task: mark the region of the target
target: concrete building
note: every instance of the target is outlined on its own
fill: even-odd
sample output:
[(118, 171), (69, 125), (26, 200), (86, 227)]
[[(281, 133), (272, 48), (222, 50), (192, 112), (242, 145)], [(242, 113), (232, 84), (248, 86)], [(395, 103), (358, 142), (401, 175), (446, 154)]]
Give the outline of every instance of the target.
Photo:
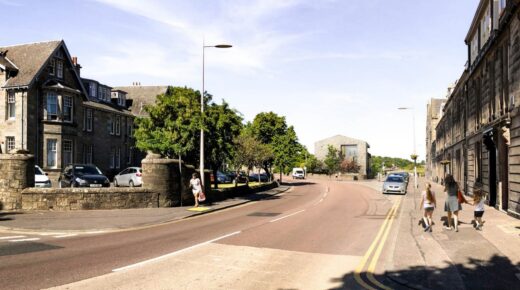
[(133, 136), (133, 116), (126, 106), (125, 91), (112, 91), (111, 87), (101, 84), (94, 80), (80, 78), (81, 67), (77, 62), (77, 58), (71, 57), (64, 41), (60, 40), (19, 45), (0, 47), (0, 152), (7, 153), (23, 150), (35, 155), (35, 163), (41, 166), (55, 180), (63, 167), (71, 163), (94, 163), (106, 174), (110, 176), (128, 165), (138, 164), (140, 160), (133, 160), (134, 143)]
[(440, 170), (439, 175), (443, 177), (447, 173), (452, 174), (466, 193), (471, 194), (477, 183), (482, 184), (489, 205), (514, 216), (520, 217), (520, 57), (520, 12), (518, 0), (481, 0), (465, 39), (468, 49), (467, 64), (444, 107), (442, 116), (436, 128), (435, 154), (432, 158)]
[(328, 146), (330, 145), (340, 151), (345, 158), (351, 158), (357, 161), (357, 162), (360, 167), (359, 173), (366, 176), (370, 176), (370, 159), (371, 155), (368, 153), (369, 145), (366, 141), (359, 140), (341, 135), (338, 135), (315, 142), (315, 157), (319, 160), (323, 161), (325, 159), (328, 152)]

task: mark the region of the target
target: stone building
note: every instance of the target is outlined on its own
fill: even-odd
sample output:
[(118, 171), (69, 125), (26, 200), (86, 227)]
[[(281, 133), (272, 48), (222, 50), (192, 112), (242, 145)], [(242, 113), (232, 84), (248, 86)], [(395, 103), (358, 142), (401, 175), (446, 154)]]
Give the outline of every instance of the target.
[(426, 133), (426, 165), (425, 174), (426, 178), (436, 181), (439, 180), (438, 173), (438, 169), (434, 160), (435, 153), (436, 149), (436, 128), (439, 121), (442, 115), (442, 110), (447, 99), (442, 99), (432, 98), (427, 105)]
[(350, 158), (356, 160), (360, 168), (359, 173), (366, 176), (370, 176), (370, 159), (371, 155), (368, 153), (369, 145), (366, 141), (359, 140), (341, 135), (338, 135), (315, 142), (315, 157), (318, 159), (323, 161), (325, 159), (328, 152), (328, 146), (331, 145), (335, 148), (340, 151), (345, 158)]
[(520, 12), (518, 0), (481, 0), (465, 39), (468, 49), (468, 57), (467, 64), (444, 107), (442, 116), (436, 128), (435, 153), (435, 161), (441, 177), (451, 172), (466, 193), (472, 194), (476, 182), (482, 184), (489, 205), (515, 216), (520, 216), (520, 52)]
[(126, 106), (125, 93), (121, 91), (112, 91), (110, 87), (93, 80), (80, 78), (81, 67), (77, 62), (77, 58), (71, 57), (64, 40), (0, 47), (0, 152), (9, 153), (19, 150), (26, 150), (35, 156), (35, 163), (39, 165), (56, 180), (58, 174), (65, 165), (72, 163), (94, 163), (106, 174), (110, 176), (114, 174), (121, 168), (138, 163), (131, 155), (134, 149), (133, 130), (133, 116)]
[(155, 102), (157, 94), (158, 95), (166, 93), (168, 86), (141, 86), (140, 82), (135, 82), (132, 86), (128, 86), (116, 87), (113, 89), (120, 90), (126, 92), (126, 96), (129, 102), (129, 108), (134, 116), (141, 117), (146, 116), (146, 113), (144, 109), (145, 105), (153, 105)]

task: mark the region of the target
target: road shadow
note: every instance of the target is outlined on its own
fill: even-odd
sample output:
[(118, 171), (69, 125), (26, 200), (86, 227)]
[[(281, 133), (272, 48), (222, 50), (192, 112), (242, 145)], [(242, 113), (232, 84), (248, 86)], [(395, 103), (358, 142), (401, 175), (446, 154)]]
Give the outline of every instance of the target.
[[(507, 257), (495, 255), (488, 260), (483, 260), (470, 258), (464, 263), (453, 263), (446, 260), (446, 267), (435, 267), (413, 266), (403, 270), (393, 271), (387, 271), (383, 274), (373, 274), (373, 277), (382, 284), (395, 289), (506, 289), (520, 289), (520, 284), (516, 275), (517, 267), (520, 267), (520, 263), (515, 265)], [(337, 283), (341, 283), (341, 286), (332, 289), (365, 289), (356, 282), (354, 273), (350, 272), (340, 277), (332, 278), (330, 282)], [(363, 281), (376, 289), (382, 289), (368, 279), (366, 272), (361, 272), (360, 276)]]
[(10, 216), (15, 215), (23, 214), (23, 212), (0, 212), (0, 221), (3, 221), (14, 220), (14, 218)]
[(312, 185), (317, 183), (306, 181), (295, 181), (293, 182), (282, 182), (282, 185), (291, 186), (297, 186), (295, 187), (301, 186)]
[(7, 256), (23, 254), (37, 252), (60, 249), (64, 247), (59, 246), (41, 243), (31, 242), (26, 242), (24, 243), (14, 243), (7, 245), (0, 245), (0, 256)]

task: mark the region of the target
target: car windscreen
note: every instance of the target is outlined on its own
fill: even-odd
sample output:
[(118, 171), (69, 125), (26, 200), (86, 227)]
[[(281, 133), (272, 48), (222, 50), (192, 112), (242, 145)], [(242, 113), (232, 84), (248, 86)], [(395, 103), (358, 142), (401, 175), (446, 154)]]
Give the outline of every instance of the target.
[(40, 168), (39, 167), (35, 167), (35, 175), (44, 175), (44, 174)]
[(74, 170), (77, 175), (100, 175), (102, 174), (100, 170), (97, 167), (93, 166), (76, 166), (75, 165)]
[(403, 178), (399, 176), (390, 176), (385, 180), (388, 182), (403, 182)]
[(298, 174), (302, 174), (305, 173), (301, 170), (298, 170), (294, 172)]

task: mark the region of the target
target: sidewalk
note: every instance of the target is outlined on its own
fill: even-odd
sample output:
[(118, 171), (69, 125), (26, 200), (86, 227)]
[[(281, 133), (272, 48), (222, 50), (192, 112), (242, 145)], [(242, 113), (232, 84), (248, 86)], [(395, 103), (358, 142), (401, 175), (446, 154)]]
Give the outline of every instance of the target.
[(48, 232), (52, 231), (67, 232), (73, 232), (114, 231), (147, 226), (169, 222), (220, 210), (258, 200), (271, 196), (277, 195), (290, 189), (290, 186), (282, 186), (266, 191), (216, 202), (210, 205), (203, 204), (195, 211), (188, 209), (193, 209), (193, 206), (189, 206), (165, 208), (123, 209), (111, 210), (90, 210), (68, 211), (46, 211), (24, 212), (0, 212), (0, 232)]
[[(474, 206), (465, 204), (459, 214), (459, 232), (444, 229), (443, 224), (446, 218), (444, 210), (444, 202), (446, 197), (442, 186), (432, 182), (432, 190), (436, 193), (437, 205), (433, 215), (434, 224), (432, 233), (425, 232), (420, 224), (422, 216), (422, 211), (420, 207), (421, 192), (424, 188), (425, 179), (419, 179), (419, 190), (413, 191), (413, 180), (411, 180), (408, 194), (403, 198), (399, 216), (395, 223), (397, 234), (394, 245), (393, 256), (390, 263), (386, 266), (386, 276), (399, 283), (415, 289), (520, 289), (520, 220), (511, 217), (493, 208), (487, 207), (483, 219), (485, 223), (482, 231), (476, 231), (472, 226)], [(467, 198), (471, 204), (473, 199)]]

